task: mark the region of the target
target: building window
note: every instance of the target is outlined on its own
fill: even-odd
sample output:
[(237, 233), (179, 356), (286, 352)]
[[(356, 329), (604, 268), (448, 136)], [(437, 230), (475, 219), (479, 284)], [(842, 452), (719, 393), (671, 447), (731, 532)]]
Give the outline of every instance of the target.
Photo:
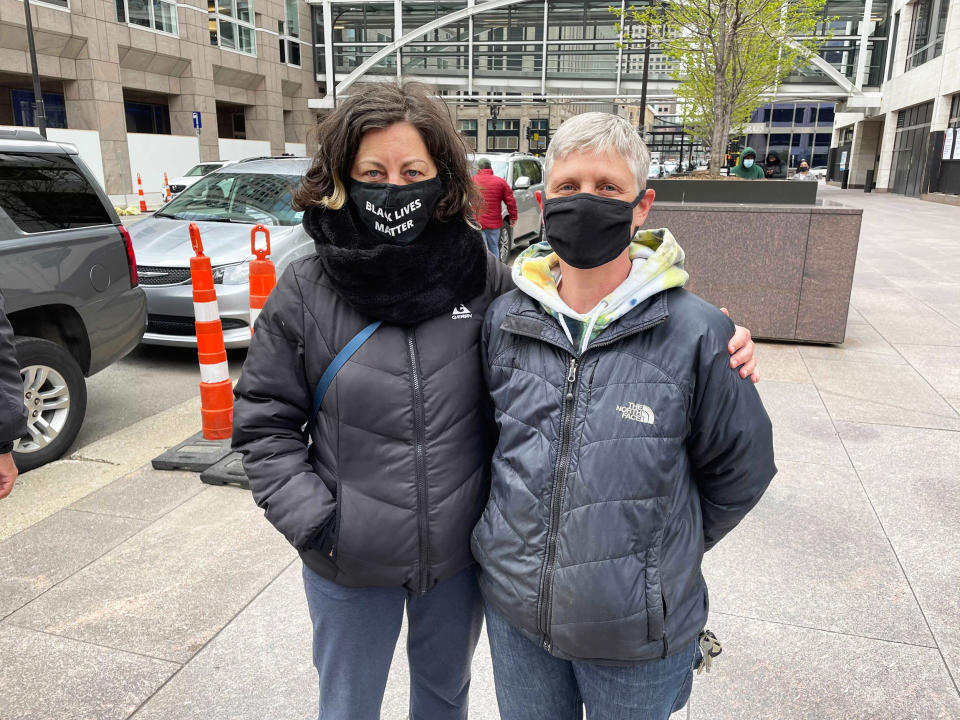
[(954, 94), (952, 98), (950, 113), (948, 124), (948, 128), (960, 128), (960, 94)]
[(251, 55), (256, 55), (255, 28), (253, 22), (254, 15), (251, 0), (208, 0), (209, 28), (211, 45), (219, 45), (219, 47)]
[(285, 21), (278, 21), (278, 26), (280, 57), (280, 62), (301, 68), (301, 51), (299, 39), (300, 32), (297, 0), (285, 0), (284, 4), (285, 12)]
[(892, 39), (890, 53), (890, 60), (888, 64), (887, 77), (888, 82), (892, 78), (898, 39), (900, 20), (900, 11), (897, 11), (893, 20)]
[(912, 18), (910, 47), (906, 63), (906, 72), (942, 55), (943, 40), (946, 29), (947, 14), (949, 9), (949, 0), (918, 0), (914, 6)]
[(544, 152), (547, 148), (549, 132), (549, 119), (543, 118), (529, 120), (528, 141), (528, 145), (530, 152)]
[(159, 104), (124, 101), (127, 132), (132, 133), (163, 134), (171, 134), (168, 106)]
[(487, 121), (487, 151), (510, 150), (515, 151), (519, 149), (519, 138), (520, 134), (519, 129), (520, 123), (519, 119), (491, 119)]
[(177, 35), (178, 28), (177, 21), (177, 4), (168, 0), (116, 0), (116, 9), (118, 21), (172, 35)]
[(464, 138), (468, 148), (475, 151), (477, 147), (478, 121), (475, 119), (462, 119), (458, 121), (458, 130)]
[(34, 2), (39, 2), (42, 4), (50, 5), (56, 7), (69, 10), (69, 4), (68, 0), (31, 0)]
[[(14, 117), (14, 123), (19, 126), (32, 127), (36, 126), (33, 90), (11, 90), (11, 99)], [(67, 128), (66, 114), (64, 96), (59, 93), (42, 92), (46, 124), (47, 128)]]

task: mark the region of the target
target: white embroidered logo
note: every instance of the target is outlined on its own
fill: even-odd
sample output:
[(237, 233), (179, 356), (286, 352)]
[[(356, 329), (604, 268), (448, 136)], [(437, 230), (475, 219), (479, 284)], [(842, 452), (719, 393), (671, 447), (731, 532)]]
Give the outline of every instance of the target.
[(630, 402), (627, 406), (617, 406), (616, 410), (622, 414), (623, 419), (650, 424), (654, 424), (655, 420), (654, 411), (648, 406), (634, 402)]
[(455, 320), (460, 319), (469, 319), (473, 316), (470, 310), (466, 306), (462, 304), (456, 307), (455, 307), (452, 313), (451, 318)]

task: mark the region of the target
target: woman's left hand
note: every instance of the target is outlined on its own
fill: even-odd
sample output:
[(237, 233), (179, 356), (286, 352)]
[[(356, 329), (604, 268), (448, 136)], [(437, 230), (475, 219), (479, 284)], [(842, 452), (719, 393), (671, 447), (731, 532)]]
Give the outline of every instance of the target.
[[(739, 373), (742, 378), (750, 377), (754, 383), (759, 383), (759, 374), (755, 357), (755, 346), (749, 329), (736, 325), (735, 332), (728, 345), (728, 349), (731, 355), (731, 368), (739, 368)], [(720, 310), (729, 317), (729, 312), (725, 307)]]

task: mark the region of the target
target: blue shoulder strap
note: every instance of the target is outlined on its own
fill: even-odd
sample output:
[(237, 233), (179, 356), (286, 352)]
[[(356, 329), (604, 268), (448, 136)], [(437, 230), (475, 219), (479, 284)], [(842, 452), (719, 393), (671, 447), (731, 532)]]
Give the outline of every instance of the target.
[(311, 423), (315, 419), (319, 411), (326, 392), (335, 377), (344, 365), (378, 328), (382, 323), (378, 321), (365, 327), (359, 332), (339, 351), (323, 374), (315, 390), (313, 408), (311, 416)]

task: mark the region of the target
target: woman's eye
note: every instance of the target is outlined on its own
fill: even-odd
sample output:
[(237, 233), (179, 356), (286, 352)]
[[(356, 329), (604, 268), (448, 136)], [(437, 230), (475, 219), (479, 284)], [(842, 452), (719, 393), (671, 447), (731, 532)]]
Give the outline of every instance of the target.
[(563, 185), (558, 188), (559, 191), (570, 191), (574, 189), (572, 185), (568, 183)]
[(407, 171), (407, 173), (409, 177), (417, 177), (423, 174), (420, 170), (411, 169)]
[(605, 184), (602, 189), (605, 191), (612, 192), (617, 192), (618, 190), (616, 187), (611, 184)]
[(378, 174), (380, 174), (378, 170), (369, 170), (364, 172), (364, 175), (368, 177), (375, 177), (380, 175)]

